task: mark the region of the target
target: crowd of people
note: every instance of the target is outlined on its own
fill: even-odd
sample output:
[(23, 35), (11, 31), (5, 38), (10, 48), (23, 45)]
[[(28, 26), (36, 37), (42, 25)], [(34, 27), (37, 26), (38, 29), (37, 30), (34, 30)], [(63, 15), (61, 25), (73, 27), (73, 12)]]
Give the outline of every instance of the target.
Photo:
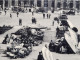
[(44, 13), (43, 14), (43, 18), (46, 18), (46, 16), (48, 20), (49, 18), (50, 20), (51, 14), (47, 13), (48, 14)]
[[(52, 41), (52, 39), (49, 45), (49, 50), (54, 52), (61, 53), (73, 53), (72, 49), (70, 47), (65, 38), (65, 32), (69, 32), (68, 28), (70, 28), (70, 27), (66, 19), (65, 18), (66, 17), (62, 17), (64, 18), (63, 20), (56, 17), (53, 19), (58, 22), (57, 23), (60, 25), (58, 27), (57, 25), (56, 32), (56, 38), (57, 38), (55, 42)], [(53, 23), (54, 23), (54, 22), (53, 21)], [(72, 30), (73, 30), (73, 29), (72, 28)], [(76, 29), (76, 31), (77, 31), (77, 30)]]
[[(21, 29), (16, 32), (11, 34), (9, 37), (8, 33), (3, 41), (3, 44), (7, 44), (7, 46), (6, 55), (11, 58), (24, 58), (24, 57), (29, 55), (32, 51), (32, 47), (35, 46), (37, 46), (42, 43), (43, 39), (42, 41), (43, 37), (43, 32), (39, 29), (35, 29), (35, 31), (33, 34), (31, 28), (23, 28), (25, 29)], [(34, 34), (35, 33), (37, 34)]]

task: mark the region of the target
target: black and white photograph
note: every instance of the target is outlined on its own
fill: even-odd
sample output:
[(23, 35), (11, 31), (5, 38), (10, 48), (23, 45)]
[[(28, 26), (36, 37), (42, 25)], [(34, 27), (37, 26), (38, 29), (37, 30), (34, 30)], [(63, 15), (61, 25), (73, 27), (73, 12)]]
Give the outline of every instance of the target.
[(80, 60), (80, 0), (0, 0), (0, 60)]

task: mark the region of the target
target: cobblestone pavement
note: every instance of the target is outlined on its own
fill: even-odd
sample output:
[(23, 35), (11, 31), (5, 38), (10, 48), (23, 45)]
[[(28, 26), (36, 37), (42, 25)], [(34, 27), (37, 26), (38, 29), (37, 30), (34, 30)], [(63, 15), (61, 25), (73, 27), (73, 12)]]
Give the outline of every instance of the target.
[[(0, 15), (0, 26), (5, 25), (18, 26), (19, 23), (18, 22), (20, 17), (22, 20), (22, 24), (26, 26), (28, 26), (32, 24), (31, 20), (32, 18), (32, 17), (31, 13), (20, 13), (19, 17), (17, 17), (16, 13), (12, 13), (12, 18), (9, 17), (10, 12), (7, 13), (7, 15), (4, 15), (4, 11), (2, 15)], [(37, 24), (39, 24), (43, 26), (52, 27), (50, 28), (55, 29), (55, 25), (53, 28), (52, 23), (54, 17), (59, 15), (58, 11), (56, 14), (56, 12), (51, 14), (51, 18), (49, 19), (45, 18), (47, 19), (43, 19), (43, 15), (41, 13), (37, 14), (35, 12), (34, 16), (37, 20)], [(55, 58), (55, 60), (57, 59), (62, 60), (72, 60), (70, 59), (76, 60), (80, 60), (80, 56), (79, 58), (80, 55), (78, 54), (63, 54), (53, 53), (53, 58)], [(47, 42), (42, 42), (44, 43), (38, 46), (33, 48), (33, 52), (28, 56), (26, 58), (20, 59), (21, 58), (17, 59), (12, 59), (15, 60), (36, 60), (39, 53), (39, 50), (40, 52), (42, 48), (46, 43)], [(73, 15), (70, 16), (69, 14), (68, 19), (69, 20), (70, 20), (74, 26), (78, 28), (79, 30), (79, 34), (80, 32), (80, 25), (79, 27), (80, 21), (79, 22), (80, 18), (80, 15), (71, 16)], [(4, 54), (0, 54), (0, 59), (3, 60), (12, 60), (6, 57), (5, 56)], [(9, 33), (14, 32), (13, 30), (11, 31), (9, 31), (4, 34), (1, 36), (0, 35), (1, 38), (5, 36), (5, 34)], [(7, 46), (5, 45), (0, 44), (0, 48), (1, 47), (5, 48)], [(15, 32), (17, 30), (16, 28)]]

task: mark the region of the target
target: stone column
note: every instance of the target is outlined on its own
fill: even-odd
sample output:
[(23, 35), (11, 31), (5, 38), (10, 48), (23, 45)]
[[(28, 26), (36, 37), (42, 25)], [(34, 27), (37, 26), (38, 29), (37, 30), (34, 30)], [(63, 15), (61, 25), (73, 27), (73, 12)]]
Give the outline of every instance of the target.
[(69, 7), (69, 0), (67, 0), (67, 10)]
[(57, 10), (57, 0), (55, 0), (55, 10)]
[(52, 1), (50, 0), (48, 0), (48, 9), (51, 10), (51, 5)]
[(8, 0), (8, 7), (9, 9), (12, 5), (12, 0)]
[(76, 0), (73, 0), (73, 8), (76, 9)]
[(43, 9), (44, 5), (44, 0), (41, 0), (41, 6)]
[(65, 1), (61, 0), (61, 7), (63, 10), (63, 2)]
[(15, 6), (18, 6), (18, 0), (15, 0)]
[(34, 0), (34, 6), (37, 7), (37, 0)]
[(5, 8), (5, 0), (3, 0), (3, 11)]

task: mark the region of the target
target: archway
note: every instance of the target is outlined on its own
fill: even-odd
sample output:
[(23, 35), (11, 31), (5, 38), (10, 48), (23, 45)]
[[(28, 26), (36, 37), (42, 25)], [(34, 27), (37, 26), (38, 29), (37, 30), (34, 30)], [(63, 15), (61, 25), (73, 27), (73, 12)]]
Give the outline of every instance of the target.
[(69, 7), (72, 8), (73, 8), (73, 2), (70, 2)]
[(66, 9), (67, 7), (67, 3), (65, 1), (63, 4), (63, 9)]
[(58, 2), (57, 5), (58, 8), (61, 8), (61, 2)]
[(8, 7), (8, 0), (5, 0), (5, 7)]

